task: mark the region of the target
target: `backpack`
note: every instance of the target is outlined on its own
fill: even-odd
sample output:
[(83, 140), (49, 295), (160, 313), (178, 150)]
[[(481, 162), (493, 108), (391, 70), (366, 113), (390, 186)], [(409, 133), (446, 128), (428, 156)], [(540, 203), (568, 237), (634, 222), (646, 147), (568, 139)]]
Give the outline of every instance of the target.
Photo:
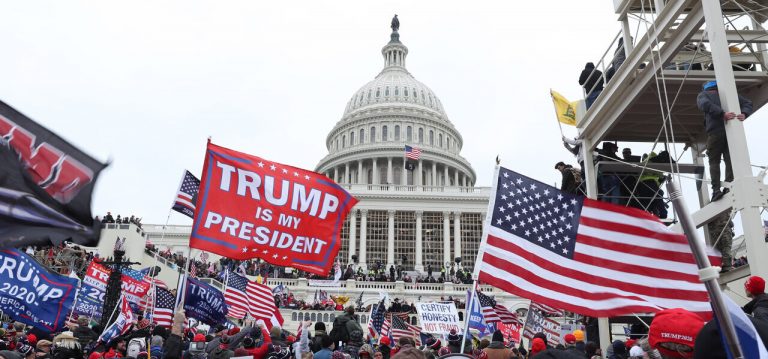
[(343, 316), (341, 317), (337, 317), (334, 322), (333, 327), (329, 335), (333, 343), (338, 344), (339, 340), (344, 343), (348, 342), (349, 338), (349, 333), (346, 327), (347, 320), (340, 320)]
[(580, 186), (583, 182), (583, 180), (581, 174), (581, 170), (577, 168), (572, 167), (568, 167), (568, 169), (572, 174), (574, 178), (575, 184), (576, 182), (576, 187)]

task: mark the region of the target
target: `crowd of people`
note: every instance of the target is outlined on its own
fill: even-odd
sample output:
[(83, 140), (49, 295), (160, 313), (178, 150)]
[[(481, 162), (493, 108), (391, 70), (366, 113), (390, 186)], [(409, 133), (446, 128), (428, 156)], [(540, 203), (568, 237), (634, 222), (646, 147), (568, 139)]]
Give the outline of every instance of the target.
[[(412, 335), (372, 336), (372, 331), (363, 328), (353, 306), (348, 306), (343, 313), (335, 318), (330, 329), (322, 322), (302, 322), (296, 334), (276, 326), (269, 327), (262, 321), (248, 320), (240, 327), (215, 326), (209, 329), (192, 325), (187, 320), (184, 311), (176, 311), (171, 328), (155, 326), (147, 319), (139, 316), (126, 333), (106, 344), (97, 340), (103, 328), (83, 317), (64, 331), (57, 333), (46, 333), (18, 322), (3, 324), (0, 330), (0, 357), (7, 359), (108, 359), (125, 358), (148, 359), (228, 359), (233, 357), (283, 359), (296, 358), (313, 359), (432, 359), (458, 353), (462, 353), (474, 359), (551, 358), (609, 359), (668, 358), (725, 358), (726, 354), (715, 319), (708, 322), (697, 314), (679, 308), (662, 310), (656, 314), (646, 331), (631, 334), (629, 339), (612, 341), (604, 354), (595, 339), (587, 337), (583, 331), (577, 330), (554, 340), (543, 333), (535, 333), (526, 347), (507, 338), (498, 330), (487, 336), (464, 339), (462, 352), (462, 335), (455, 330), (443, 337), (411, 331)], [(744, 308), (763, 342), (768, 342), (768, 296), (765, 292), (765, 280), (754, 275), (745, 282), (745, 293), (751, 300)], [(395, 302), (389, 309), (393, 311), (411, 309), (408, 304)]]
[(95, 222), (99, 222), (105, 224), (111, 224), (115, 223), (120, 224), (134, 224), (140, 228), (142, 227), (141, 218), (131, 215), (131, 217), (118, 215), (115, 218), (108, 210), (107, 214), (102, 217), (96, 216), (94, 219)]

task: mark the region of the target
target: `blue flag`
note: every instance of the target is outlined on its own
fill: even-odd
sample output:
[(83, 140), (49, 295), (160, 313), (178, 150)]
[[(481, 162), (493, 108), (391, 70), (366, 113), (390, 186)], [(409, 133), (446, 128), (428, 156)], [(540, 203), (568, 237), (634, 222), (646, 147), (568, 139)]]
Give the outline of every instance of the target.
[[(469, 328), (478, 330), (481, 338), (483, 336), (492, 334), (496, 329), (496, 327), (494, 323), (488, 324), (486, 323), (481, 308), (480, 304), (476, 296), (471, 302), (471, 304), (468, 308), (469, 322)], [(470, 290), (468, 293), (468, 303), (470, 302), (471, 292)]]
[(226, 320), (227, 310), (224, 297), (221, 291), (206, 283), (190, 277), (186, 280), (184, 307), (185, 313), (187, 317), (196, 319), (206, 324), (213, 326), (225, 323)]
[[(763, 342), (751, 320), (747, 316), (742, 309), (727, 295), (722, 295), (723, 299), (736, 331), (743, 354), (745, 358), (764, 359), (768, 359), (768, 352)], [(721, 336), (728, 358), (734, 358), (729, 349), (721, 332)]]
[(0, 310), (15, 320), (48, 332), (61, 331), (64, 327), (67, 316), (72, 308), (78, 285), (78, 280), (65, 276), (50, 272), (27, 255), (16, 249), (8, 249), (0, 251)]

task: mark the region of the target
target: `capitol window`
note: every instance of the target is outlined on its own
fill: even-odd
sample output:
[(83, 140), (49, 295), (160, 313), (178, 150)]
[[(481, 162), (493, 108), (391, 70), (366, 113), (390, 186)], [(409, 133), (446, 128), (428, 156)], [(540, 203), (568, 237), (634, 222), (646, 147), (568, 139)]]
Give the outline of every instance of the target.
[(405, 89), (404, 87), (404, 96), (408, 97), (409, 93), (408, 92), (407, 86)]
[(441, 133), (439, 134), (438, 135), (438, 147), (442, 148), (443, 146), (443, 137)]
[(350, 145), (354, 145), (355, 143), (355, 134), (354, 132), (350, 132)]
[(400, 140), (400, 126), (398, 125), (395, 126), (395, 130), (394, 137), (395, 135), (395, 140), (398, 141)]
[(424, 142), (424, 132), (423, 128), (419, 128), (418, 131), (418, 142), (421, 144), (425, 143)]
[(390, 87), (386, 87), (385, 90), (385, 96), (389, 96), (390, 93), (389, 88)]
[(364, 129), (360, 129), (360, 134), (359, 138), (360, 144), (363, 144), (365, 140), (365, 136)]
[(397, 96), (399, 95), (399, 87), (395, 87), (394, 91), (394, 95)]
[(406, 141), (412, 141), (412, 130), (411, 126), (407, 126), (406, 129)]
[(429, 142), (430, 146), (434, 146), (434, 132), (435, 131), (431, 130), (429, 132)]
[(343, 135), (342, 138), (342, 148), (345, 148), (346, 146), (346, 135)]
[(384, 125), (382, 128), (382, 141), (387, 141), (388, 139), (388, 126)]
[(370, 90), (369, 88), (368, 95), (369, 96), (367, 96), (369, 100), (370, 100), (372, 92), (371, 88)]
[(376, 129), (375, 127), (371, 127), (370, 130), (370, 142), (376, 142)]
[(418, 98), (418, 93), (414, 87), (413, 92), (414, 96), (417, 100)]
[(376, 98), (379, 98), (380, 96), (380, 88), (377, 88), (376, 94)]

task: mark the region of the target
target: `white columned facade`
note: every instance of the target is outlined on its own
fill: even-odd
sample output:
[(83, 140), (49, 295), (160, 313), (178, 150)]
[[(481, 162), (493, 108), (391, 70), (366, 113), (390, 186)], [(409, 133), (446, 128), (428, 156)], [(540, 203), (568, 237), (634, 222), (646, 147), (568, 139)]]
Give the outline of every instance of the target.
[(363, 161), (361, 160), (359, 161), (358, 162), (358, 169), (357, 182), (358, 184), (362, 184), (365, 183), (364, 180)]
[(452, 261), (451, 259), (450, 238), (450, 220), (451, 212), (447, 211), (443, 211), (443, 254), (444, 252), (443, 258), (443, 262), (441, 266)]
[(380, 177), (378, 173), (377, 159), (373, 157), (372, 162), (372, 167), (371, 174), (373, 178), (370, 180), (371, 184), (379, 184)]
[(461, 219), (460, 221), (461, 216), (461, 212), (454, 212), (454, 254), (453, 258), (461, 257)]
[(338, 167), (334, 167), (333, 170), (333, 181), (339, 183), (338, 171)]
[(436, 162), (433, 161), (432, 164), (431, 181), (431, 185), (434, 186), (438, 186), (437, 179), (437, 166)]
[(457, 188), (458, 187), (460, 186), (459, 177), (459, 173), (458, 169), (454, 171), (454, 184)]
[(401, 185), (407, 185), (407, 171), (405, 167), (405, 159), (404, 159), (402, 164), (401, 179)]
[(387, 240), (388, 238), (387, 245), (387, 269), (394, 264), (395, 260), (394, 247), (394, 234), (395, 236), (394, 227), (394, 218), (395, 210), (388, 210), (388, 235)]
[(349, 248), (348, 259), (347, 263), (352, 263), (352, 256), (356, 253), (356, 214), (357, 210), (352, 209), (349, 214)]
[(444, 179), (443, 186), (444, 186), (448, 187), (450, 182), (449, 179), (449, 170), (448, 166), (444, 166)]
[(387, 159), (387, 184), (393, 184), (393, 174), (392, 163), (392, 159), (393, 158), (389, 157)]
[(360, 253), (358, 258), (360, 267), (362, 267), (364, 271), (367, 271), (367, 215), (368, 209), (360, 209), (361, 219), (360, 242)]
[(419, 186), (423, 186), (424, 184), (424, 182), (422, 172), (422, 162), (423, 162), (420, 158), (418, 161), (418, 167), (417, 171), (418, 171), (417, 175), (418, 179), (418, 183), (414, 183)]
[(341, 183), (351, 183), (351, 178), (349, 161), (345, 165), (344, 181)]
[(422, 272), (424, 271), (423, 260), (423, 256), (422, 221), (423, 211), (415, 211), (416, 221), (416, 234), (415, 257), (415, 265), (414, 269), (417, 271)]

